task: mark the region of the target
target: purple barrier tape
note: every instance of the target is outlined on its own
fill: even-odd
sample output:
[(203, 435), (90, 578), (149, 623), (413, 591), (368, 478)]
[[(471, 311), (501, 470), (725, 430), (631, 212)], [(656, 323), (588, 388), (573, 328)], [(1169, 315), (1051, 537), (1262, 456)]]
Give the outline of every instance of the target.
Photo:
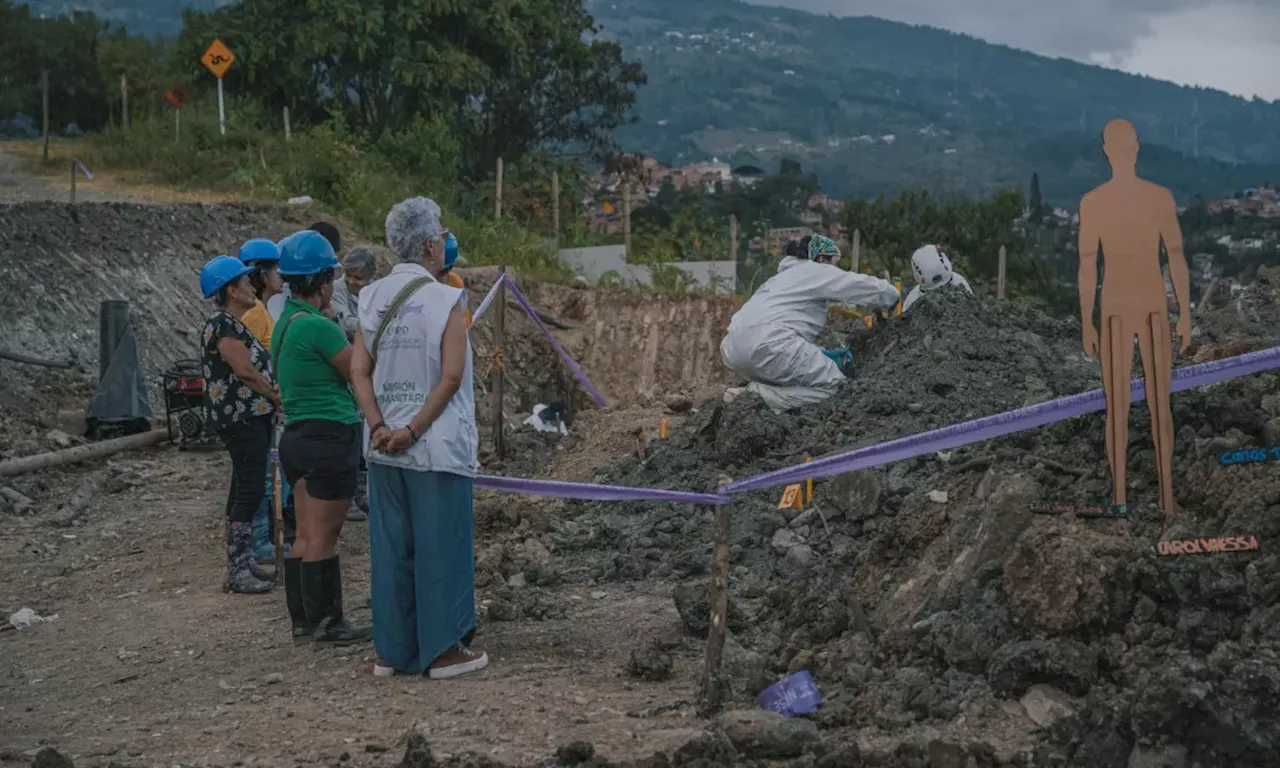
[(472, 317), (472, 324), (478, 321), (487, 310), (489, 306), (496, 296), (499, 288), (508, 278), (504, 273), (494, 284), (475, 312)]
[[(724, 489), (731, 493), (757, 490), (784, 485), (810, 478), (821, 478), (901, 460), (989, 439), (1106, 409), (1104, 393), (1099, 389), (982, 418), (850, 451), (731, 483)], [(1171, 390), (1177, 391), (1219, 382), (1274, 368), (1280, 367), (1280, 346), (1256, 352), (1178, 369), (1173, 374)], [(1134, 402), (1146, 399), (1143, 379), (1135, 379), (1130, 386)]]
[(512, 280), (508, 280), (508, 284), (512, 291), (517, 301), (539, 328), (574, 374), (601, 408), (607, 408), (607, 403), (599, 391), (594, 387), (576, 362), (562, 347), (543, 323), (533, 308)]
[(75, 158), (74, 163), (75, 167), (79, 169), (85, 176), (89, 180), (93, 180), (93, 176), (89, 170), (82, 162), (79, 158)]
[(731, 503), (729, 497), (714, 494), (594, 484), (575, 483), (500, 476), (478, 475), (473, 482), (476, 488), (503, 492), (598, 501), (668, 501), (707, 505), (721, 505)]

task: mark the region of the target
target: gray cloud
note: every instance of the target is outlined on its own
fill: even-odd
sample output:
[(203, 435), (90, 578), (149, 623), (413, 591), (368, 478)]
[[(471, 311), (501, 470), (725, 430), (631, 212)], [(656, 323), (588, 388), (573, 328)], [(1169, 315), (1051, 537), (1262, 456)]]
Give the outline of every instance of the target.
[(760, 5), (780, 5), (812, 12), (845, 16), (869, 15), (903, 22), (935, 26), (1041, 54), (1093, 62), (1159, 77), (1221, 88), (1246, 95), (1258, 93), (1268, 98), (1280, 98), (1280, 73), (1273, 58), (1280, 50), (1280, 3), (1276, 0), (747, 0)]

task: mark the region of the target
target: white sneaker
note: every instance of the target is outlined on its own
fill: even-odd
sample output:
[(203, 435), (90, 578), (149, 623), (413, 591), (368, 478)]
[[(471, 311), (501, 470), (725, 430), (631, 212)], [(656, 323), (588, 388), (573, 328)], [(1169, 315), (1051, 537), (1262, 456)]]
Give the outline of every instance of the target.
[(398, 672), (394, 667), (388, 666), (384, 666), (376, 662), (375, 661), (373, 672), (374, 676), (380, 678), (387, 678), (392, 677), (398, 674)]
[(431, 667), (428, 672), (428, 678), (433, 679), (446, 679), (476, 672), (486, 668), (489, 660), (486, 653), (473, 651), (460, 644), (455, 644), (454, 648), (441, 658), (447, 657), (452, 663), (445, 665)]

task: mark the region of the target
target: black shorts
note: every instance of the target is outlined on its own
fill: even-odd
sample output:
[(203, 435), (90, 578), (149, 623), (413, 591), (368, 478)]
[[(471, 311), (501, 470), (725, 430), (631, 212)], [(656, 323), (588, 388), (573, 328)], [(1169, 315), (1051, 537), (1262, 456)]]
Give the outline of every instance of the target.
[(360, 423), (346, 424), (320, 419), (298, 421), (285, 427), (280, 443), (280, 459), (282, 471), (290, 484), (295, 486), (305, 478), (307, 494), (319, 500), (332, 501), (352, 499), (357, 491), (359, 466), (362, 456), (362, 431)]

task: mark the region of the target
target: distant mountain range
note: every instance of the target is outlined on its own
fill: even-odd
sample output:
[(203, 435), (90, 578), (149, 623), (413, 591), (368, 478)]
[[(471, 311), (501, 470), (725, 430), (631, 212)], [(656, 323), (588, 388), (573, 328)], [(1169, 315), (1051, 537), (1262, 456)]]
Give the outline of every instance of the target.
[[(712, 158), (775, 170), (783, 157), (795, 158), (833, 194), (877, 193), (918, 186), (942, 194), (983, 194), (1009, 185), (1025, 189), (1033, 172), (1039, 173), (1045, 199), (1071, 208), (1082, 193), (1107, 178), (1099, 132), (1107, 119), (1121, 115), (1134, 121), (1143, 142), (1139, 168), (1148, 177), (1171, 188), (1184, 203), (1201, 194), (1216, 197), (1280, 177), (1280, 102), (1247, 100), (1218, 91), (1187, 87), (1061, 59), (1052, 59), (936, 29), (869, 18), (836, 18), (727, 0), (587, 0), (605, 36), (619, 41), (630, 56), (642, 61), (650, 79), (639, 95), (640, 122), (619, 133), (625, 149), (652, 154), (671, 164)], [(176, 34), (182, 7), (213, 8), (228, 0), (36, 0), (30, 4), (38, 13), (53, 14), (83, 9), (146, 34)]]
[(606, 34), (643, 62), (650, 81), (640, 94), (641, 122), (622, 133), (627, 147), (676, 162), (712, 157), (774, 169), (782, 156), (795, 157), (834, 194), (886, 192), (909, 185), (943, 193), (983, 193), (1010, 184), (1026, 189), (1033, 171), (1039, 171), (1045, 198), (1068, 205), (1107, 175), (1100, 147), (1100, 130), (1108, 118), (1122, 116), (1133, 120), (1144, 143), (1140, 169), (1187, 201), (1197, 193), (1218, 196), (1280, 176), (1280, 103), (1246, 100), (1218, 91), (1190, 88), (1061, 59), (1051, 59), (945, 31), (870, 18), (836, 18), (727, 0), (593, 0), (590, 8)]

